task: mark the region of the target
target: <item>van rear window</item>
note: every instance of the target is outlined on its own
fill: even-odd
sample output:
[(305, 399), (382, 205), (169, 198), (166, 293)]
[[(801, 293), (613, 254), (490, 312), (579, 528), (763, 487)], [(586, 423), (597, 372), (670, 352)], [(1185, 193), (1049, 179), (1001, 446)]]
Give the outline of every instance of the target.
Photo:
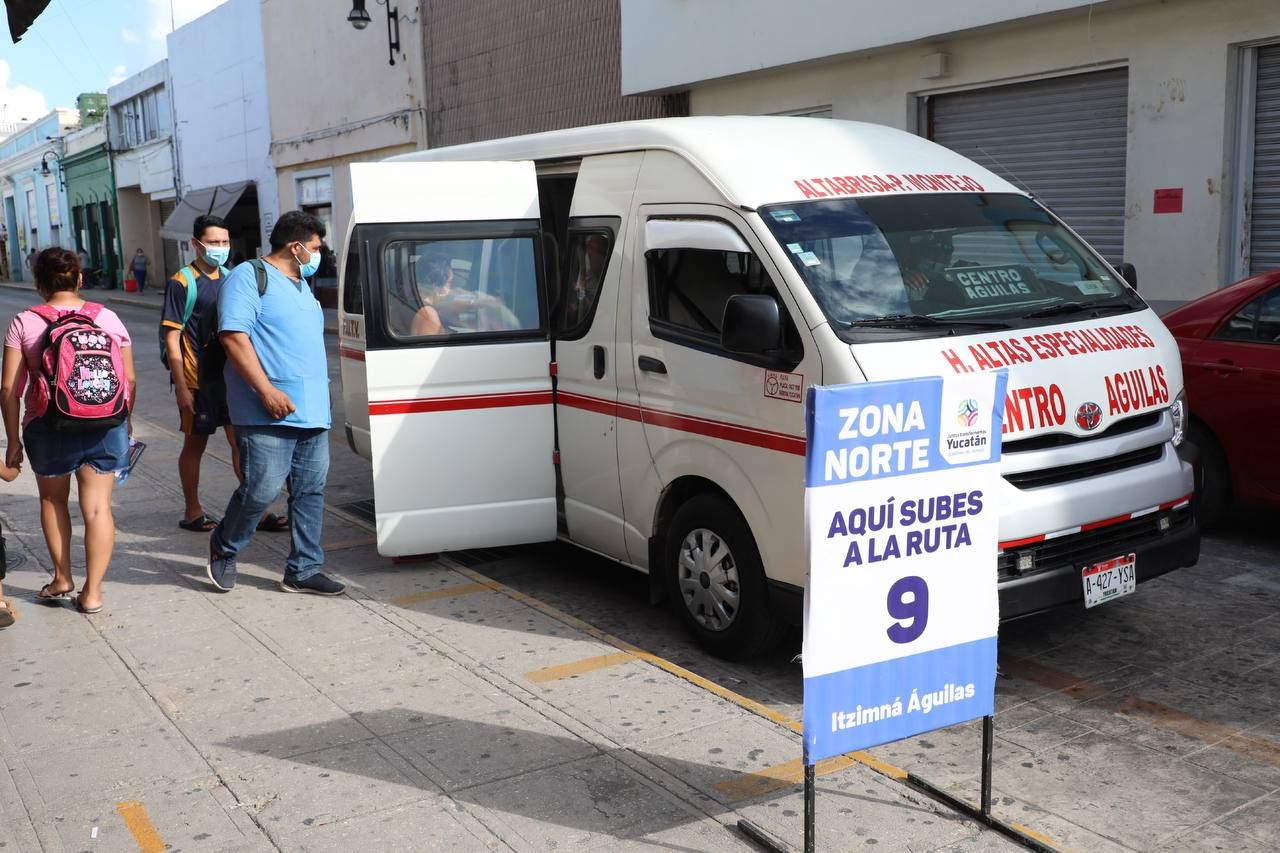
[(800, 202), (762, 207), (759, 214), (836, 330), (883, 329), (900, 320), (925, 334), (945, 332), (949, 324), (1031, 325), (1072, 319), (1071, 314), (1117, 313), (1146, 307), (1134, 292), (1088, 247), (1032, 199), (1013, 194), (949, 193)]

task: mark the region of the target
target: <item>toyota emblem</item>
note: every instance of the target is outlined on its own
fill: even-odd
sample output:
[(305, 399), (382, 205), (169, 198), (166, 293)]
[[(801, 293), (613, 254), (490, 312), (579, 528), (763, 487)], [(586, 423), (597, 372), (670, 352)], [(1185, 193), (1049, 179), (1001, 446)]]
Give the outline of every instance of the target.
[(1076, 425), (1083, 430), (1087, 431), (1091, 431), (1097, 428), (1101, 422), (1102, 414), (1101, 408), (1097, 403), (1091, 402), (1085, 402), (1078, 409), (1075, 418)]

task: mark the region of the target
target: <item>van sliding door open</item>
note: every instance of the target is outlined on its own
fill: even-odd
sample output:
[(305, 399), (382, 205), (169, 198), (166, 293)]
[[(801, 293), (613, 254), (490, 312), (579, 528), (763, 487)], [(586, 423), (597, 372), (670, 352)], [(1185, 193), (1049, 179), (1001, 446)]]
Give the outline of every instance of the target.
[(554, 540), (556, 517), (550, 348), (534, 168), (531, 162), (388, 162), (351, 165), (354, 218), (366, 261), (365, 356), (379, 553), (390, 556)]

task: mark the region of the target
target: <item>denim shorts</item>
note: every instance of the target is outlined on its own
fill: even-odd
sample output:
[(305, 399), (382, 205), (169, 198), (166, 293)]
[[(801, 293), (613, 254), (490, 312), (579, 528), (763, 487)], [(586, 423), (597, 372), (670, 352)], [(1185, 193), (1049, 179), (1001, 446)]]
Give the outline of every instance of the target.
[(41, 477), (55, 477), (68, 476), (87, 464), (100, 473), (114, 473), (127, 467), (129, 451), (128, 424), (124, 423), (108, 429), (81, 432), (51, 430), (42, 422), (36, 419), (24, 429), (23, 438), (26, 456), (34, 473)]

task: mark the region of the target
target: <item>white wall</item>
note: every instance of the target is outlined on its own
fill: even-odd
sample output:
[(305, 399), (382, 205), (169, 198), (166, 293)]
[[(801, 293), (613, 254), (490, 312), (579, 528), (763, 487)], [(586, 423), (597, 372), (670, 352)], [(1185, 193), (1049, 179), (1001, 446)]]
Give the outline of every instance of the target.
[(891, 3), (853, 2), (846, 0), (704, 0), (622, 0), (622, 94), (630, 94), (682, 88), (690, 84), (800, 62), (807, 62), (916, 41), (1066, 10), (1092, 7), (1095, 13), (1123, 0), (897, 0)]
[[(280, 213), (275, 173), (270, 157), (271, 140), (259, 0), (228, 0), (213, 11), (169, 34), (167, 42), (175, 140), (178, 152), (178, 181), (183, 192), (253, 180), (257, 186), (262, 246), (268, 245), (269, 230)], [(298, 86), (311, 86), (306, 65), (298, 63)], [(274, 46), (277, 51), (293, 51), (294, 44), (287, 37)]]
[[(835, 118), (864, 120), (914, 130), (918, 95), (1118, 65), (1129, 67), (1129, 122), (1127, 152), (1125, 256), (1138, 267), (1141, 292), (1157, 300), (1186, 300), (1224, 285), (1232, 257), (1227, 238), (1233, 207), (1241, 203), (1230, 191), (1235, 160), (1229, 129), (1235, 121), (1237, 44), (1280, 38), (1280, 21), (1269, 0), (1171, 0), (1158, 4), (1113, 4), (977, 33), (970, 33), (848, 59), (766, 70), (728, 80), (704, 82), (691, 87), (692, 114), (771, 113), (830, 102)], [(1181, 187), (1184, 192), (1184, 211), (1177, 214), (1152, 214), (1154, 190)], [(923, 79), (924, 55), (938, 51), (950, 53), (952, 73), (944, 79)]]

